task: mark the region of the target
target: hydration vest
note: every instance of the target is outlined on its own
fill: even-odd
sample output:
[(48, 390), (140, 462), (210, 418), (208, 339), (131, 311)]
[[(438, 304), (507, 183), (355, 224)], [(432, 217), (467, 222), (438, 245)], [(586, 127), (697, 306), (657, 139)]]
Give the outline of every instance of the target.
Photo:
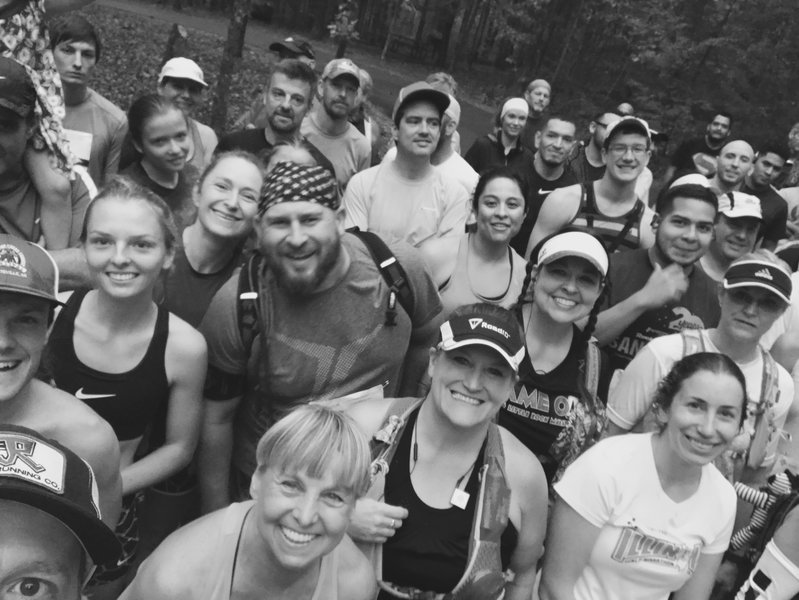
[[(459, 582), (451, 592), (446, 594), (396, 586), (382, 580), (382, 544), (359, 544), (360, 548), (372, 562), (380, 588), (395, 597), (412, 600), (467, 600), (473, 598), (484, 600), (500, 600), (504, 594), (504, 586), (513, 576), (502, 572), (500, 553), (500, 538), (508, 524), (510, 504), (510, 489), (507, 483), (504, 453), (498, 426), (492, 422), (489, 426), (483, 462), (479, 469), (479, 490), (470, 537), (467, 566)], [(394, 400), (388, 410), (383, 424), (370, 441), (372, 455), (370, 488), (366, 496), (376, 500), (383, 501), (389, 467), (410, 414), (422, 404), (423, 398), (399, 398)]]

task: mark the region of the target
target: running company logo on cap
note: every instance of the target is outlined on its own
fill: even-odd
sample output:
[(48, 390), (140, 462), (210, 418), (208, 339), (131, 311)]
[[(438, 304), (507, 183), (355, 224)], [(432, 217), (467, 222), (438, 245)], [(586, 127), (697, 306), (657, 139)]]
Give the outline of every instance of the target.
[(273, 169), (266, 178), (259, 203), (258, 214), (260, 216), (273, 205), (284, 202), (299, 201), (313, 202), (334, 210), (338, 209), (340, 205), (337, 183), (334, 177), (328, 170), (318, 166), (301, 165), (291, 162), (280, 162)]
[(27, 505), (47, 513), (65, 525), (75, 536), (95, 565), (117, 559), (121, 549), (113, 531), (102, 522), (99, 506), (99, 494), (94, 475), (89, 465), (67, 448), (55, 441), (44, 437), (35, 431), (19, 426), (4, 424), (0, 426), (0, 500), (8, 500)]
[(569, 231), (552, 236), (542, 245), (537, 256), (537, 264), (545, 265), (562, 258), (572, 256), (585, 259), (595, 267), (603, 277), (607, 274), (609, 265), (608, 254), (600, 241), (592, 235), (581, 231)]
[(790, 304), (790, 299), (792, 291), (792, 283), (790, 275), (774, 264), (765, 260), (757, 259), (746, 259), (732, 264), (725, 273), (722, 283), (724, 289), (733, 289), (743, 287), (758, 287), (770, 291), (786, 303)]
[(513, 314), (507, 311), (507, 316), (501, 315), (496, 316), (483, 314), (479, 317), (467, 314), (462, 316), (454, 316), (440, 326), (440, 330), (442, 338), (440, 348), (447, 351), (470, 345), (482, 345), (492, 348), (502, 356), (516, 373), (525, 353), (524, 344)]
[(184, 79), (192, 81), (199, 84), (203, 87), (208, 87), (207, 83), (205, 82), (203, 72), (197, 63), (190, 59), (183, 57), (177, 57), (169, 60), (163, 65), (158, 78), (159, 85), (163, 82), (164, 78), (168, 77), (176, 79)]
[(39, 246), (28, 241), (5, 234), (0, 234), (0, 291), (21, 294), (45, 299), (54, 303), (61, 304), (57, 299), (58, 287), (58, 269), (51, 255)]
[(327, 63), (322, 74), (322, 79), (334, 79), (341, 76), (349, 76), (357, 82), (358, 86), (360, 86), (360, 69), (351, 60), (344, 58), (337, 58), (339, 59), (334, 59)]
[(737, 191), (733, 191), (718, 196), (718, 212), (725, 215), (728, 218), (752, 217), (762, 221), (762, 213), (760, 200), (756, 196)]

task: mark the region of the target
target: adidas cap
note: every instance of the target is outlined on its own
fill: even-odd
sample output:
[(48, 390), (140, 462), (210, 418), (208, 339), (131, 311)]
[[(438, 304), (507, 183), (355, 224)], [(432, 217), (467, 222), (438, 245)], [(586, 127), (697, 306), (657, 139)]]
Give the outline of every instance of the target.
[(770, 291), (789, 304), (792, 291), (792, 284), (790, 276), (776, 265), (768, 261), (760, 259), (746, 259), (732, 264), (725, 273), (723, 281), (723, 289), (730, 289), (745, 287), (759, 287)]
[[(518, 372), (519, 366), (525, 354), (525, 347), (517, 321), (511, 312), (504, 309), (498, 309), (495, 314), (482, 310), (477, 310), (452, 317), (440, 326), (442, 341), (439, 348), (448, 351), (470, 345), (480, 345), (492, 348), (504, 358), (515, 372)], [(473, 305), (476, 309), (481, 305)]]

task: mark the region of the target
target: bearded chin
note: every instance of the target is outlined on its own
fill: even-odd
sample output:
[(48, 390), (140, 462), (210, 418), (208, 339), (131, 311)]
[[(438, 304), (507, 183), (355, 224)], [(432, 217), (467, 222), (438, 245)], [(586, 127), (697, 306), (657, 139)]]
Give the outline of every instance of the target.
[(269, 268), (273, 273), (279, 287), (289, 296), (302, 297), (308, 296), (316, 292), (319, 287), (338, 261), (341, 253), (341, 244), (337, 242), (321, 251), (319, 262), (313, 270), (302, 273), (298, 273), (286, 267), (284, 260), (269, 253), (265, 253), (265, 259)]

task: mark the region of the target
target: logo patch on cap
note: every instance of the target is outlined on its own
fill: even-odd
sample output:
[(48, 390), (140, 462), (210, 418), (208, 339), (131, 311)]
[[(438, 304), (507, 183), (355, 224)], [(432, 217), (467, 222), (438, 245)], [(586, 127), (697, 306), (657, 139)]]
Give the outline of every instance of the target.
[(0, 476), (7, 477), (13, 477), (42, 487), (52, 492), (64, 494), (66, 458), (62, 452), (52, 447), (25, 435), (5, 433), (0, 435)]
[(754, 273), (754, 276), (770, 280), (773, 280), (773, 276), (771, 274), (768, 270), (764, 268)]
[(482, 323), (483, 320), (480, 318), (470, 318), (469, 320), (469, 324), (472, 330), (473, 330)]
[(28, 277), (25, 256), (16, 246), (9, 244), (0, 244), (0, 273), (10, 275), (26, 278)]

